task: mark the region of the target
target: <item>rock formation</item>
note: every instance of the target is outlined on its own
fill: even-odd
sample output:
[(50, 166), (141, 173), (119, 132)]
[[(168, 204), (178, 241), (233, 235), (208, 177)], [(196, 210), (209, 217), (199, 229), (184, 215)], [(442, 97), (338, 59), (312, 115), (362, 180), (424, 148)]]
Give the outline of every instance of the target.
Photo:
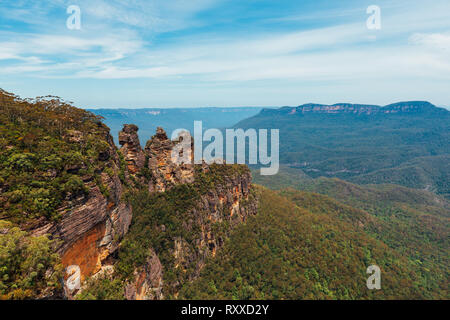
[(120, 152), (122, 153), (127, 163), (128, 171), (132, 174), (136, 174), (139, 170), (143, 168), (145, 163), (145, 156), (141, 146), (137, 132), (138, 132), (138, 127), (134, 125), (130, 124), (125, 124), (123, 128), (119, 133), (119, 143), (121, 146)]
[(227, 222), (229, 226), (230, 230), (237, 225), (246, 221), (248, 217), (257, 213), (257, 202), (252, 199), (250, 194), (251, 178), (250, 171), (240, 174), (236, 174), (232, 176), (223, 176), (224, 181), (203, 195), (197, 207), (186, 213), (187, 219), (184, 226), (187, 230), (191, 230), (196, 226), (200, 226), (201, 230), (201, 235), (197, 242), (197, 247), (199, 250), (198, 256), (193, 256), (184, 244), (182, 239), (176, 239), (175, 244), (174, 256), (178, 267), (185, 269), (186, 262), (195, 260), (197, 265), (196, 272), (190, 276), (190, 280), (195, 279), (198, 275), (207, 257), (216, 255), (216, 250), (222, 246), (224, 241), (224, 234), (216, 233), (213, 227), (218, 223)]
[[(245, 170), (230, 170), (226, 173), (219, 173), (221, 182), (217, 183), (199, 198), (198, 203), (192, 208), (182, 212), (186, 218), (182, 228), (189, 233), (196, 229), (200, 231), (193, 245), (181, 237), (173, 239), (174, 243), (173, 256), (175, 261), (174, 268), (178, 268), (184, 272), (194, 266), (195, 271), (187, 276), (187, 281), (191, 281), (197, 278), (208, 257), (216, 254), (217, 249), (221, 247), (225, 241), (226, 233), (220, 232), (214, 229), (220, 224), (228, 225), (226, 232), (230, 231), (234, 226), (245, 221), (251, 215), (257, 214), (257, 201), (251, 195), (251, 175), (249, 169)], [(183, 133), (174, 141), (170, 140), (162, 128), (158, 128), (156, 134), (147, 142), (144, 152), (147, 159), (146, 164), (150, 176), (147, 182), (149, 192), (167, 192), (177, 185), (195, 182), (196, 176), (199, 172), (207, 174), (212, 168), (204, 163), (197, 166), (197, 172), (193, 163), (193, 141), (188, 133)], [(126, 285), (125, 294), (126, 299), (163, 299), (163, 287), (164, 279), (163, 268), (156, 252), (150, 248), (150, 254), (145, 264), (134, 271), (134, 281)], [(181, 151), (187, 153), (185, 158), (186, 162), (179, 162), (172, 152)], [(180, 283), (167, 283), (175, 294)], [(164, 232), (165, 226), (160, 224), (154, 232)], [(184, 143), (188, 150), (181, 148), (174, 149)]]
[[(161, 192), (168, 190), (171, 186), (186, 183), (192, 183), (194, 180), (194, 165), (191, 163), (175, 163), (172, 158), (172, 151), (177, 143), (181, 143), (183, 139), (192, 139), (188, 134), (181, 135), (177, 141), (173, 141), (168, 138), (165, 132), (162, 128), (158, 127), (156, 134), (146, 143), (145, 152), (148, 158), (148, 168), (152, 174), (152, 178), (149, 182), (149, 191), (152, 192), (156, 191)], [(192, 163), (193, 148), (191, 142), (191, 155), (189, 157)]]
[[(138, 129), (136, 125), (125, 125), (119, 136), (121, 150), (117, 150), (109, 133), (105, 137), (108, 147), (98, 155), (104, 166), (96, 173), (98, 180), (91, 175), (83, 176), (83, 182), (89, 192), (66, 200), (58, 210), (63, 218), (55, 223), (41, 218), (26, 228), (35, 235), (49, 234), (61, 241), (57, 251), (61, 254), (63, 266), (67, 268), (65, 294), (67, 298), (72, 298), (80, 288), (72, 289), (67, 286), (67, 278), (76, 276), (81, 284), (88, 277), (96, 277), (106, 270), (113, 271), (116, 258), (115, 254), (124, 235), (128, 232), (132, 218), (132, 207), (122, 200), (125, 186), (119, 175), (122, 174), (129, 183), (129, 177), (133, 177), (137, 183), (127, 184), (134, 189), (145, 187), (151, 192), (166, 192), (175, 186), (194, 182), (196, 173), (193, 161), (193, 144), (189, 135), (183, 134), (175, 141), (170, 140), (162, 128), (158, 128), (156, 134), (148, 141), (144, 151), (141, 147), (137, 133)], [(232, 227), (246, 220), (249, 215), (256, 214), (256, 201), (251, 201), (250, 196), (251, 174), (248, 170), (244, 173), (220, 177), (224, 180), (201, 196), (196, 206), (185, 212), (186, 220), (183, 226), (187, 231), (198, 227), (201, 231), (193, 249), (183, 238), (173, 239), (174, 243), (173, 255), (175, 260), (175, 268), (186, 269), (188, 264), (195, 264), (197, 270), (188, 277), (190, 281), (197, 277), (208, 256), (214, 256), (217, 250), (224, 243), (224, 234), (215, 232), (213, 225), (226, 221)], [(134, 271), (134, 279), (124, 287), (124, 297), (128, 299), (163, 299), (164, 268), (156, 252), (150, 248), (150, 254), (145, 263)], [(179, 163), (175, 161), (172, 154), (175, 147), (182, 142), (190, 142), (190, 150), (186, 151), (189, 161)], [(77, 131), (69, 133), (67, 140), (71, 143), (83, 143), (83, 133)], [(204, 164), (199, 166), (201, 172), (208, 172), (211, 168)], [(80, 171), (82, 167), (70, 167), (65, 170)], [(148, 172), (148, 177), (144, 180), (143, 171)], [(119, 152), (126, 164), (124, 169)], [(165, 228), (162, 224), (161, 231)]]

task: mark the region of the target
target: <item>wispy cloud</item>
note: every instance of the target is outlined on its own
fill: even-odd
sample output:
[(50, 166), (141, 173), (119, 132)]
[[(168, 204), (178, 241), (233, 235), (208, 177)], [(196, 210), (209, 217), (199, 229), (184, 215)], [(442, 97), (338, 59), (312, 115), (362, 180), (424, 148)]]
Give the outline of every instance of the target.
[(429, 34), (419, 33), (415, 33), (410, 38), (410, 42), (415, 45), (426, 47), (432, 50), (443, 51), (450, 51), (450, 33), (433, 33)]
[[(338, 84), (343, 81), (360, 86), (366, 82), (370, 82), (396, 79), (406, 85), (413, 79), (436, 81), (450, 81), (450, 23), (448, 19), (449, 3), (441, 0), (425, 4), (419, 1), (398, 1), (395, 6), (386, 3), (382, 12), (382, 30), (374, 32), (365, 28), (366, 10), (358, 5), (270, 17), (270, 11), (260, 20), (248, 22), (239, 30), (215, 23), (215, 18), (221, 15), (213, 9), (227, 4), (221, 0), (156, 0), (150, 1), (126, 0), (50, 0), (44, 3), (26, 0), (1, 2), (0, 61), (0, 78), (15, 75), (45, 79), (91, 79), (99, 81), (106, 79), (157, 79), (204, 83), (237, 83), (242, 82), (295, 80), (321, 84), (327, 82)], [(66, 8), (70, 3), (82, 7), (82, 30), (70, 31), (65, 28)], [(238, 24), (243, 23), (237, 16), (228, 18)], [(272, 26), (279, 24), (279, 28), (263, 28), (267, 22)], [(328, 20), (319, 24), (318, 20)]]

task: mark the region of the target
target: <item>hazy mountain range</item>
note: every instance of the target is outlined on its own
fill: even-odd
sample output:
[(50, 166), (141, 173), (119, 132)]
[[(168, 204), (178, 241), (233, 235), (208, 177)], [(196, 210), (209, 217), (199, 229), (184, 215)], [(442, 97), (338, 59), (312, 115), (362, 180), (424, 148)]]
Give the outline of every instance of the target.
[(267, 108), (247, 107), (225, 108), (188, 108), (166, 109), (159, 108), (139, 109), (107, 109), (91, 110), (96, 114), (103, 116), (105, 124), (110, 127), (115, 138), (124, 123), (138, 124), (141, 141), (147, 141), (154, 133), (158, 126), (164, 127), (169, 135), (175, 129), (184, 128), (192, 132), (194, 121), (201, 120), (204, 128), (268, 128), (280, 129), (280, 162), (288, 166), (302, 169), (305, 174), (311, 177), (337, 177), (361, 184), (374, 183), (391, 183), (433, 191), (446, 196), (450, 193), (449, 180), (450, 164), (450, 112), (425, 101), (398, 102), (385, 106), (343, 103), (328, 105), (310, 103), (295, 107)]
[(308, 104), (297, 107), (284, 107), (277, 109), (263, 109), (259, 114), (235, 124), (235, 128), (280, 128), (280, 162), (288, 166), (302, 169), (305, 174), (311, 177), (337, 177), (361, 184), (374, 183), (392, 183), (414, 188), (430, 190), (446, 196), (450, 194), (449, 176), (450, 172), (450, 112), (426, 102), (413, 102), (395, 103), (384, 107), (369, 105), (339, 104), (330, 105)]
[(212, 128), (221, 128), (230, 127), (241, 120), (257, 114), (263, 108), (253, 107), (234, 107), (230, 108), (212, 107), (207, 107), (203, 108), (156, 108), (134, 109), (96, 109), (90, 111), (105, 118), (104, 121), (110, 128), (113, 135), (116, 139), (118, 133), (122, 128), (122, 124), (136, 124), (139, 128), (139, 134), (142, 141), (147, 141), (155, 132), (158, 126), (163, 127), (170, 136), (174, 130), (182, 128), (192, 132), (194, 121), (203, 121), (203, 129)]

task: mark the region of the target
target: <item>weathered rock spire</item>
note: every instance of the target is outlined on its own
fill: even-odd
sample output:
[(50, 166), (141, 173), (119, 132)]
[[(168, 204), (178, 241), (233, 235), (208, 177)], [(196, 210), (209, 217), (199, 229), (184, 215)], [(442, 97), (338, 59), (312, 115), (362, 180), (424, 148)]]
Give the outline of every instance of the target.
[(123, 154), (128, 166), (128, 171), (132, 174), (134, 174), (144, 167), (145, 161), (145, 155), (140, 144), (139, 138), (137, 133), (139, 128), (133, 124), (125, 124), (123, 128), (119, 133), (119, 142), (121, 146), (120, 151)]

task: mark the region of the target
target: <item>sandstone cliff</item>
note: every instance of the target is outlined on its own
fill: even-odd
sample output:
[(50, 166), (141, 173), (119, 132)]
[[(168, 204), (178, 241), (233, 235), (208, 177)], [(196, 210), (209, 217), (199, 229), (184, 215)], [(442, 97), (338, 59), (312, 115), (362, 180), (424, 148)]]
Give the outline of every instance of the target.
[[(131, 222), (132, 214), (131, 206), (122, 199), (124, 188), (123, 184), (119, 177), (121, 166), (117, 150), (109, 133), (105, 133), (104, 139), (108, 147), (99, 155), (102, 165), (96, 173), (99, 181), (95, 181), (94, 175), (83, 175), (83, 182), (88, 190), (86, 194), (72, 198), (67, 198), (63, 205), (57, 209), (61, 214), (62, 218), (58, 221), (50, 221), (42, 219), (26, 227), (34, 235), (50, 234), (54, 238), (59, 240), (60, 245), (56, 249), (61, 255), (63, 267), (76, 266), (79, 270), (80, 282), (100, 271), (103, 267), (111, 264), (110, 256), (115, 253), (122, 238), (127, 233)], [(78, 139), (70, 139), (71, 143), (82, 143), (83, 133), (77, 132)], [(66, 288), (65, 293), (69, 297), (77, 291)], [(72, 166), (70, 170), (75, 171), (80, 170), (81, 166)], [(65, 274), (65, 280), (71, 275), (71, 272)]]
[(137, 132), (138, 132), (138, 127), (134, 125), (130, 125), (126, 124), (121, 132), (119, 132), (119, 143), (121, 146), (120, 152), (124, 155), (129, 173), (136, 174), (140, 169), (144, 167), (145, 160), (145, 156), (141, 146)]
[[(120, 289), (114, 288), (118, 298), (139, 299), (158, 299), (175, 297), (182, 284), (197, 277), (207, 258), (214, 256), (234, 226), (245, 221), (248, 216), (256, 213), (256, 202), (252, 196), (249, 169), (243, 166), (192, 164), (193, 146), (189, 136), (183, 134), (172, 142), (161, 127), (142, 149), (135, 124), (125, 125), (119, 135), (120, 151), (114, 144), (108, 128), (92, 113), (76, 108), (56, 97), (43, 97), (25, 100), (0, 90), (0, 122), (2, 134), (0, 142), (0, 222), (10, 230), (21, 231), (21, 237), (39, 238), (48, 263), (45, 268), (37, 259), (28, 273), (39, 276), (39, 286), (33, 286), (31, 281), (23, 281), (18, 289), (16, 280), (29, 276), (14, 264), (3, 269), (0, 297), (45, 298), (75, 298), (90, 290), (90, 284), (105, 276), (120, 284)], [(177, 148), (187, 143), (189, 147), (182, 162), (173, 160), (173, 152), (181, 153)], [(45, 287), (51, 273), (57, 280), (63, 268), (63, 289), (55, 284)], [(8, 231), (1, 231), (3, 239), (14, 236)], [(25, 264), (29, 253), (24, 252), (20, 259)], [(17, 260), (13, 248), (6, 253)]]
[(421, 101), (412, 101), (408, 102), (400, 102), (381, 107), (376, 105), (353, 104), (347, 103), (340, 103), (331, 105), (327, 105), (311, 103), (306, 104), (296, 107), (283, 107), (279, 109), (263, 109), (261, 113), (266, 114), (274, 114), (272, 115), (281, 114), (297, 115), (310, 114), (325, 114), (368, 115), (405, 114), (408, 113), (424, 113), (428, 112), (437, 113), (445, 113), (445, 109), (437, 108), (429, 102)]
[[(257, 214), (256, 200), (251, 193), (251, 174), (246, 166), (209, 165), (195, 165), (191, 163), (179, 163), (172, 159), (172, 152), (177, 144), (190, 137), (184, 134), (175, 141), (170, 140), (162, 128), (158, 128), (156, 134), (147, 143), (144, 151), (145, 163), (139, 170), (149, 172), (143, 188), (150, 194), (143, 203), (137, 203), (134, 209), (137, 221), (127, 237), (137, 246), (145, 246), (137, 236), (145, 227), (148, 233), (140, 236), (155, 239), (155, 244), (162, 240), (165, 245), (159, 248), (145, 247), (147, 257), (144, 263), (136, 265), (130, 281), (125, 285), (125, 297), (129, 299), (158, 299), (176, 297), (177, 292), (184, 282), (193, 280), (198, 276), (208, 257), (213, 257), (224, 242), (228, 234), (234, 226), (245, 221), (249, 215)], [(188, 199), (172, 206), (161, 219), (152, 219), (152, 215), (157, 214), (153, 208), (166, 205), (178, 193), (181, 197), (189, 195)], [(136, 155), (127, 151), (131, 148), (121, 148), (127, 162), (132, 162)], [(134, 137), (125, 137), (126, 126), (121, 133), (121, 141), (139, 141)], [(179, 221), (178, 225), (169, 227), (165, 224), (170, 221)], [(192, 159), (194, 145), (191, 142), (191, 152), (188, 158)], [(190, 188), (178, 191), (184, 185)], [(152, 194), (161, 193), (162, 198)], [(133, 150), (140, 150), (137, 146)], [(137, 179), (142, 175), (137, 174)]]

